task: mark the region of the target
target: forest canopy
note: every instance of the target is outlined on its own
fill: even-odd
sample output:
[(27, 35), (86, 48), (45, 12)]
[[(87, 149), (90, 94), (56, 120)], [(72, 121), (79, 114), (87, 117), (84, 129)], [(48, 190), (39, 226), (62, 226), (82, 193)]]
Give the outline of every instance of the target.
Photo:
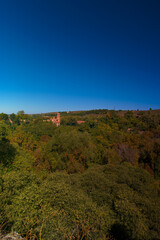
[(160, 110), (138, 111), (118, 111), (104, 109), (98, 110), (60, 113), (62, 123), (58, 126), (49, 120), (56, 113), (29, 115), (22, 111), (8, 115), (4, 113), (0, 113), (0, 232), (16, 231), (26, 239), (39, 239), (43, 240), (62, 239), (84, 239), (128, 240), (156, 240), (160, 239), (160, 138)]

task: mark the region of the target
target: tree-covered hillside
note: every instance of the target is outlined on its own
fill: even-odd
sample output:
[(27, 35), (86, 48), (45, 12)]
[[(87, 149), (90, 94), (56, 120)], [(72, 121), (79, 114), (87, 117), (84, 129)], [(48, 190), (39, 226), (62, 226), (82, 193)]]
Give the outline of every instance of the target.
[(92, 110), (93, 111), (65, 112), (61, 113), (61, 125), (58, 127), (45, 119), (55, 115), (53, 113), (32, 115), (28, 115), (21, 111), (16, 114), (9, 115), (0, 113), (0, 232), (16, 231), (27, 240), (50, 240), (54, 239), (75, 240), (152, 240), (160, 239), (160, 125), (160, 111), (132, 111)]

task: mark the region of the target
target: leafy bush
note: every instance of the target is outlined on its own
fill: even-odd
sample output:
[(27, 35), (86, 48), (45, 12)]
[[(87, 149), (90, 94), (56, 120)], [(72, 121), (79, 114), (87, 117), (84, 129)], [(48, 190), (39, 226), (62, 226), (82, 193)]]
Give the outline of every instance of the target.
[(42, 177), (29, 171), (13, 171), (1, 176), (1, 193), (0, 197), (1, 215), (6, 221), (6, 229), (12, 228), (31, 239), (80, 239), (103, 239), (112, 235), (116, 240), (123, 239), (119, 237), (120, 232), (125, 239), (144, 239), (149, 240), (154, 239), (158, 239), (159, 233), (159, 217), (160, 209), (159, 186), (155, 180), (147, 173), (144, 170), (133, 167), (128, 164), (123, 164), (119, 165), (104, 165), (106, 166), (95, 165), (89, 168), (82, 174), (75, 174), (69, 175), (64, 172), (56, 172)]

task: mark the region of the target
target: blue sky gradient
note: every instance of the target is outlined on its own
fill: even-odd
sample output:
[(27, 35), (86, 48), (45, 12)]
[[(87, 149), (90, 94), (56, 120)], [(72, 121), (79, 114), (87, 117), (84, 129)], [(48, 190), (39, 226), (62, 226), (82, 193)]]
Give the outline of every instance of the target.
[(139, 109), (160, 108), (160, 100), (159, 96), (160, 84), (160, 0), (98, 0), (22, 0), (0, 0), (0, 112), (15, 113), (20, 110), (24, 110), (27, 113), (37, 113), (55, 111), (82, 110), (105, 108), (112, 109)]

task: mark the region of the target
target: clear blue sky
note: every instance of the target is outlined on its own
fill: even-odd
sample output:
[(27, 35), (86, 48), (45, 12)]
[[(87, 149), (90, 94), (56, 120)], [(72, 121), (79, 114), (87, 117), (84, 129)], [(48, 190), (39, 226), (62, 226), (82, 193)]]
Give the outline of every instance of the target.
[(114, 109), (137, 109), (160, 108), (160, 99), (159, 95), (160, 89), (160, 0), (100, 0), (0, 0), (0, 112), (13, 113), (23, 109), (26, 113), (38, 113), (52, 111), (96, 109), (103, 108)]

